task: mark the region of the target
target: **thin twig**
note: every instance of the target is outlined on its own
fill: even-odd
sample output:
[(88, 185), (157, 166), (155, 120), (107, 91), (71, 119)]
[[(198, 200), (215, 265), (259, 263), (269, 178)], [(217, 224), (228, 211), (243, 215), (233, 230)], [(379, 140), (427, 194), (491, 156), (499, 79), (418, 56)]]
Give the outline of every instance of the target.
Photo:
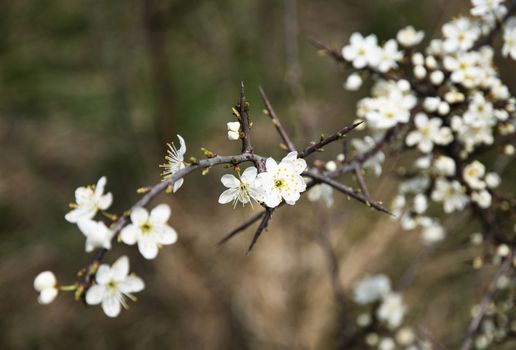
[(234, 229), (216, 244), (220, 246), (227, 242), (229, 240), (234, 236), (240, 232), (244, 230), (259, 220), (266, 212), (264, 209), (263, 211), (256, 213), (252, 216), (244, 221), (244, 222)]
[(266, 207), (262, 220), (254, 235), (251, 243), (245, 255), (249, 255), (251, 251), (256, 243), (262, 232), (266, 229), (274, 211), (274, 210), (275, 209)]
[(240, 95), (239, 103), (237, 107), (239, 114), (239, 119), (241, 127), (243, 133), (242, 142), (242, 153), (253, 153), (253, 148), (251, 144), (250, 133), (250, 126), (249, 117), (244, 88), (244, 84), (245, 83), (241, 82)]
[(363, 123), (363, 121), (360, 121), (350, 126), (346, 126), (342, 128), (338, 131), (328, 136), (323, 138), (318, 142), (306, 147), (303, 151), (299, 152), (299, 157), (304, 158), (317, 151), (319, 151), (326, 145), (333, 142), (343, 138), (346, 134), (350, 132)]
[(480, 303), (478, 311), (471, 321), (468, 329), (467, 334), (462, 343), (460, 350), (466, 350), (470, 349), (473, 338), (477, 331), (481, 321), (486, 313), (488, 305), (491, 301), (496, 291), (498, 282), (511, 268), (513, 265), (513, 261), (516, 256), (516, 249), (513, 249), (512, 253), (506, 259), (503, 264), (499, 268), (490, 284), (489, 288), (483, 296)]
[(262, 87), (259, 87), (259, 91), (267, 112), (267, 115), (271, 118), (272, 122), (286, 146), (289, 151), (295, 151), (296, 149), (294, 143), (293, 143), (278, 117)]
[(355, 169), (354, 167), (354, 172), (357, 182), (358, 186), (359, 184), (360, 189), (365, 196), (370, 197), (369, 191), (368, 190), (364, 179), (362, 175), (362, 170), (360, 167), (356, 167)]

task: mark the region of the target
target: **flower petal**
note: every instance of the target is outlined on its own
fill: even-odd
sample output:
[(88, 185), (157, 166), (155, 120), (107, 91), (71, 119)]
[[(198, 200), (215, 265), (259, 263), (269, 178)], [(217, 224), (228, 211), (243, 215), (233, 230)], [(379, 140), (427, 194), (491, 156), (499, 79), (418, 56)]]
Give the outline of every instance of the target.
[(160, 232), (158, 237), (159, 237), (158, 241), (159, 243), (164, 245), (168, 245), (172, 244), (176, 242), (178, 237), (176, 231), (171, 227), (165, 224), (162, 228), (162, 232)]
[(120, 238), (125, 244), (132, 245), (136, 243), (138, 235), (141, 233), (139, 228), (133, 224), (130, 224), (123, 228), (120, 234)]
[(241, 176), (241, 180), (248, 182), (253, 182), (255, 179), (257, 175), (257, 168), (255, 167), (250, 167), (246, 169), (245, 169)]
[(106, 290), (105, 286), (101, 285), (94, 285), (90, 287), (86, 293), (86, 297), (85, 299), (87, 304), (90, 305), (96, 305), (102, 302), (103, 299), (106, 294)]
[(226, 174), (221, 177), (221, 181), (224, 186), (228, 188), (235, 188), (240, 186), (240, 180), (238, 179), (234, 176), (230, 174)]
[(266, 166), (267, 172), (275, 173), (277, 167), (278, 166), (276, 162), (273, 158), (269, 157), (266, 161)]
[(71, 223), (77, 223), (79, 220), (84, 219), (92, 219), (95, 215), (97, 210), (93, 209), (88, 209), (83, 207), (79, 207), (72, 210), (65, 215), (65, 220), (66, 220)]
[(125, 256), (122, 256), (113, 264), (111, 269), (113, 276), (115, 280), (120, 281), (124, 280), (129, 273), (129, 261), (128, 257), (124, 255)]
[(119, 288), (120, 291), (125, 294), (132, 293), (134, 293), (142, 291), (145, 287), (145, 285), (142, 279), (136, 276), (129, 276), (123, 281), (122, 281), (118, 284)]
[(234, 188), (230, 188), (226, 190), (219, 196), (218, 203), (221, 204), (226, 204), (234, 200), (237, 194), (237, 190)]
[(113, 318), (118, 316), (121, 310), (121, 305), (118, 299), (113, 295), (110, 296), (102, 300), (102, 306), (103, 310), (108, 317), (112, 317)]
[(102, 176), (98, 181), (95, 187), (95, 197), (99, 197), (104, 193), (106, 182), (107, 184), (107, 180), (105, 176)]
[(38, 298), (38, 302), (43, 305), (49, 304), (57, 297), (58, 293), (58, 289), (54, 288), (49, 288), (42, 290)]
[(183, 160), (183, 157), (186, 152), (186, 145), (184, 140), (182, 136), (178, 134), (177, 136), (179, 140), (180, 144), (180, 147), (177, 153), (181, 160)]
[(111, 279), (113, 275), (111, 268), (107, 265), (106, 264), (102, 264), (98, 269), (95, 276), (96, 276), (96, 280), (98, 284), (107, 284)]
[(111, 205), (113, 201), (113, 197), (112, 193), (107, 193), (99, 198), (97, 202), (97, 205), (99, 209), (104, 210), (108, 209)]
[(161, 224), (166, 223), (169, 219), (171, 214), (171, 210), (168, 204), (160, 204), (150, 211), (150, 220), (152, 223)]
[(158, 247), (155, 241), (147, 238), (143, 239), (138, 240), (138, 248), (143, 257), (149, 260), (153, 259), (157, 256), (158, 252)]
[(131, 218), (132, 223), (136, 225), (136, 226), (140, 226), (146, 223), (148, 219), (149, 215), (147, 210), (141, 207), (138, 207), (133, 210), (132, 211), (130, 216)]
[(173, 193), (177, 192), (182, 186), (184, 182), (184, 178), (182, 178), (174, 182), (173, 189)]

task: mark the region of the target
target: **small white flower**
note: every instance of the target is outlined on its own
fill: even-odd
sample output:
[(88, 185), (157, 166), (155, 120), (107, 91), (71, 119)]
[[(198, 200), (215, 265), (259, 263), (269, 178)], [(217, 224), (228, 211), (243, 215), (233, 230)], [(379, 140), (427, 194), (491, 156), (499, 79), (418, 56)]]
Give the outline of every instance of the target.
[(382, 303), (377, 311), (377, 316), (379, 320), (386, 322), (387, 326), (391, 329), (395, 329), (400, 326), (403, 320), (404, 315), (406, 311), (406, 308), (403, 302), (402, 297), (399, 293), (395, 293), (393, 292), (383, 297)]
[(230, 141), (238, 140), (240, 137), (240, 131), (239, 133), (240, 127), (240, 123), (238, 122), (228, 122), (227, 125), (227, 136)]
[(262, 202), (264, 198), (263, 190), (259, 181), (257, 181), (257, 169), (253, 167), (246, 168), (239, 179), (229, 173), (222, 176), (221, 181), (224, 186), (228, 188), (220, 196), (218, 202), (221, 204), (225, 204), (231, 202), (236, 206), (237, 202), (241, 202), (244, 205), (248, 203), (252, 204), (251, 200), (253, 199), (258, 202)]
[(389, 337), (386, 337), (381, 339), (378, 345), (378, 350), (394, 350), (396, 347), (396, 345), (393, 339)]
[(455, 175), (456, 170), (456, 166), (455, 162), (452, 158), (445, 156), (441, 155), (437, 155), (434, 161), (433, 165), (439, 175), (446, 176), (451, 176)]
[(481, 208), (489, 208), (491, 205), (492, 201), (492, 197), (488, 190), (482, 190), (480, 191), (476, 191), (471, 194), (471, 197), (472, 201), (476, 202)]
[(363, 81), (361, 77), (358, 73), (351, 73), (353, 74), (349, 75), (347, 79), (346, 78), (345, 88), (350, 91), (355, 91), (359, 89), (362, 85)]
[(412, 328), (408, 327), (403, 327), (398, 330), (396, 334), (396, 340), (400, 345), (407, 346), (413, 343), (416, 339), (416, 335)]
[(446, 233), (444, 229), (436, 220), (426, 217), (422, 217), (417, 220), (419, 224), (422, 228), (422, 234), (423, 242), (428, 245), (441, 241), (444, 239)]
[(136, 276), (129, 275), (129, 260), (126, 256), (122, 256), (111, 267), (106, 264), (102, 264), (98, 269), (95, 276), (96, 284), (90, 287), (86, 293), (86, 303), (90, 305), (95, 305), (102, 304), (102, 308), (105, 314), (109, 317), (117, 317), (121, 310), (121, 306), (128, 308), (125, 298), (136, 300), (132, 294), (143, 290), (145, 286), (143, 280)]
[[(173, 142), (167, 144), (168, 148), (167, 155), (164, 159), (168, 162), (159, 166), (165, 169), (162, 173), (163, 179), (168, 179), (172, 177), (175, 173), (184, 168), (189, 164), (184, 161), (184, 156), (186, 152), (186, 145), (184, 139), (179, 135), (177, 135), (180, 143), (180, 147), (181, 148), (177, 149)], [(184, 179), (183, 178), (176, 180), (173, 186), (173, 192), (175, 192), (183, 185)]]
[(85, 219), (92, 219), (96, 214), (98, 210), (106, 210), (112, 204), (113, 198), (111, 193), (103, 194), (107, 180), (104, 176), (100, 178), (95, 186), (78, 187), (75, 192), (75, 199), (76, 201), (75, 208), (73, 209), (65, 215), (65, 219), (71, 223), (76, 223), (80, 220)]
[(446, 52), (452, 53), (458, 51), (465, 51), (471, 48), (480, 35), (480, 30), (478, 26), (474, 24), (466, 17), (461, 17), (453, 21), (445, 24), (444, 24), (442, 28), (443, 33), (446, 39), (443, 43), (443, 47)]
[(501, 178), (498, 174), (494, 172), (489, 172), (491, 173), (487, 173), (485, 177), (485, 181), (488, 187), (491, 188), (495, 188), (499, 186), (501, 182)]
[(418, 193), (414, 198), (414, 211), (419, 214), (421, 214), (426, 211), (426, 210), (428, 207), (428, 202), (427, 198), (424, 194)]
[(442, 123), (442, 119), (435, 118), (429, 119), (427, 115), (423, 113), (418, 113), (415, 118), (415, 122), (416, 130), (412, 131), (407, 135), (406, 142), (407, 146), (413, 146), (417, 144), (419, 150), (424, 153), (428, 153), (432, 151), (434, 143), (444, 145), (450, 143), (453, 139), (450, 128), (446, 127), (441, 127)]
[(437, 178), (434, 189), (431, 195), (432, 200), (439, 202), (443, 202), (444, 206), (444, 213), (450, 213), (456, 210), (462, 210), (466, 205), (469, 201), (468, 197), (465, 195), (465, 191), (463, 187), (457, 180), (449, 181), (443, 178)]
[(362, 305), (371, 303), (380, 299), (391, 291), (391, 285), (389, 277), (383, 274), (378, 274), (364, 279), (360, 281), (354, 286), (353, 291), (353, 298), (355, 302)]
[(288, 205), (294, 205), (296, 201), (300, 198), (300, 193), (306, 191), (306, 184), (301, 174), (307, 167), (306, 162), (302, 159), (297, 158), (297, 152), (294, 151), (285, 156), (279, 164), (272, 158), (266, 159), (266, 172), (258, 174), (257, 178), (263, 186), (265, 196), (264, 201), (267, 206), (271, 208), (277, 207), (283, 199)]
[(333, 188), (330, 186), (326, 184), (319, 184), (314, 186), (309, 190), (307, 195), (309, 200), (313, 202), (317, 201), (321, 199), (323, 200), (328, 208), (332, 206), (334, 201), (333, 196)]
[(147, 259), (153, 259), (157, 256), (159, 248), (163, 245), (169, 245), (177, 242), (177, 234), (175, 230), (167, 224), (171, 213), (170, 207), (166, 204), (160, 204), (150, 211), (150, 216), (146, 209), (141, 207), (135, 208), (130, 215), (132, 223), (123, 228), (120, 235), (121, 240), (128, 245), (138, 244), (138, 248), (141, 254)]
[(80, 231), (84, 234), (86, 238), (85, 249), (86, 252), (90, 252), (97, 248), (111, 249), (111, 241), (114, 235), (112, 231), (101, 221), (94, 221), (89, 219), (80, 220), (77, 224)]
[(463, 175), (464, 181), (468, 184), (470, 188), (478, 190), (482, 190), (487, 186), (483, 179), (486, 170), (484, 165), (476, 160), (471, 163), (465, 166), (463, 170)]
[(504, 5), (500, 5), (505, 1), (503, 0), (471, 0), (473, 7), (470, 11), (473, 16), (482, 16), (491, 15), (499, 11), (499, 7), (503, 6)]
[(414, 27), (412, 26), (408, 26), (404, 28), (399, 30), (396, 36), (397, 39), (400, 44), (406, 47), (412, 47), (417, 45), (423, 40), (424, 36), (425, 35), (423, 31), (416, 31)]
[(376, 35), (372, 34), (364, 38), (360, 33), (353, 33), (350, 38), (350, 45), (345, 46), (342, 50), (342, 54), (344, 58), (348, 61), (352, 62), (354, 68), (360, 69), (365, 67), (368, 65), (372, 67), (376, 66), (378, 62), (378, 52), (379, 48), (377, 44), (377, 40)]
[(433, 71), (430, 75), (430, 80), (433, 85), (440, 85), (444, 80), (445, 76), (443, 72), (438, 70), (437, 71)]
[(514, 27), (508, 27), (505, 29), (503, 38), (504, 40), (504, 44), (502, 49), (502, 53), (505, 57), (509, 56), (513, 59), (516, 60), (516, 26)]
[(326, 170), (332, 172), (336, 170), (337, 169), (337, 165), (335, 161), (329, 160), (331, 161), (326, 162), (325, 166)]
[(50, 271), (44, 271), (37, 275), (35, 279), (33, 284), (36, 291), (40, 293), (38, 300), (39, 303), (45, 305), (50, 303), (56, 298), (58, 294), (57, 281), (55, 275)]
[(398, 45), (395, 40), (391, 39), (386, 42), (383, 47), (379, 49), (379, 61), (377, 65), (379, 72), (386, 72), (393, 68), (398, 67), (397, 62), (401, 60), (404, 54), (400, 51), (398, 51)]

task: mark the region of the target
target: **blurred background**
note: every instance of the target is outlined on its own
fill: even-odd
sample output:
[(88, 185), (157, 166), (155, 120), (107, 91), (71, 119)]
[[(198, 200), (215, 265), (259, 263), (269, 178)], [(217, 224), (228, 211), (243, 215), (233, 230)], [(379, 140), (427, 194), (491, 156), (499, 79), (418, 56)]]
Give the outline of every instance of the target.
[[(162, 250), (156, 260), (146, 261), (133, 249), (117, 245), (105, 258), (109, 264), (122, 254), (131, 256), (131, 268), (145, 279), (146, 288), (137, 302), (115, 320), (105, 317), (101, 309), (74, 302), (72, 295), (62, 294), (50, 307), (39, 306), (31, 283), (38, 272), (51, 268), (62, 283), (73, 283), (76, 273), (88, 261), (81, 232), (63, 219), (76, 187), (94, 183), (104, 174), (115, 200), (111, 211), (121, 213), (139, 198), (135, 188), (159, 182), (166, 142), (174, 141), (179, 133), (187, 140), (188, 156), (201, 157), (201, 145), (221, 155), (239, 152), (239, 144), (226, 140), (226, 122), (231, 121), (231, 108), (238, 100), (239, 81), (245, 82), (253, 124), (253, 142), (256, 152), (281, 158), (284, 153), (259, 100), (258, 86), (263, 86), (280, 117), (299, 147), (354, 120), (356, 100), (368, 92), (346, 93), (342, 87), (346, 75), (342, 69), (311, 46), (308, 36), (341, 47), (353, 31), (377, 34), (381, 40), (394, 37), (399, 27), (410, 23), (427, 32), (426, 43), (444, 21), (467, 11), (469, 1), (357, 0), (338, 1), (254, 0), (202, 1), (198, 0), (72, 1), (17, 0), (0, 2), (0, 229), (0, 349), (331, 349), (338, 343), (341, 330), (339, 306), (333, 296), (327, 258), (319, 244), (321, 235), (328, 237), (338, 256), (341, 283), (347, 292), (355, 281), (368, 273), (385, 272), (395, 280), (401, 276), (421, 249), (419, 235), (402, 232), (396, 222), (338, 195), (332, 210), (303, 200), (296, 207), (278, 210), (250, 256), (244, 255), (254, 231), (246, 231), (220, 249), (214, 244), (254, 211), (218, 205), (223, 169), (213, 169), (209, 176), (191, 175), (177, 194), (160, 196), (153, 204), (166, 201), (173, 209), (171, 224), (179, 232), (179, 243)], [(451, 237), (432, 259), (417, 272), (415, 283), (407, 289), (408, 322), (446, 343), (462, 338), (472, 303), (481, 295), (484, 279), (469, 268), (470, 251), (455, 251), (471, 230)], [(396, 179), (389, 174), (399, 161), (392, 156), (380, 181), (369, 178), (373, 198), (388, 202), (396, 188)], [(319, 157), (329, 159), (342, 151), (337, 144)]]

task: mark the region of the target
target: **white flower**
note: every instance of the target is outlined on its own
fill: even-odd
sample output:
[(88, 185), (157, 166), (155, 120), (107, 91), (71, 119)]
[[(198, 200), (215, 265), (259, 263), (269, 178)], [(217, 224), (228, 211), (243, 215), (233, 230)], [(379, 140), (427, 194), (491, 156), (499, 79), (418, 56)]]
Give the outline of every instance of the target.
[(393, 39), (386, 41), (383, 47), (379, 49), (379, 61), (377, 65), (380, 72), (386, 72), (393, 68), (397, 68), (397, 62), (401, 60), (404, 54), (400, 51), (398, 51), (398, 46), (397, 42)]
[(505, 29), (503, 38), (504, 40), (504, 44), (502, 49), (502, 53), (505, 57), (509, 56), (513, 59), (516, 60), (516, 26), (514, 27), (508, 27)]
[(416, 31), (414, 27), (412, 26), (408, 26), (404, 28), (399, 30), (396, 36), (397, 39), (400, 44), (406, 47), (412, 47), (417, 45), (423, 40), (424, 36), (425, 35), (423, 31)]
[(257, 178), (263, 187), (265, 196), (264, 201), (268, 207), (273, 208), (279, 205), (283, 198), (287, 204), (292, 205), (300, 198), (300, 193), (306, 191), (306, 185), (304, 180), (300, 174), (305, 170), (307, 166), (305, 160), (297, 158), (297, 152), (294, 151), (285, 156), (279, 164), (271, 157), (266, 160), (266, 172), (258, 174)]
[(353, 291), (353, 298), (355, 302), (362, 305), (370, 303), (380, 299), (391, 291), (391, 285), (389, 277), (383, 274), (379, 274), (366, 278), (360, 281), (354, 286)]
[(501, 178), (498, 174), (494, 172), (491, 172), (486, 174), (485, 179), (486, 185), (490, 188), (495, 188), (499, 186), (501, 182)]
[(372, 67), (376, 66), (378, 62), (378, 52), (379, 48), (377, 44), (377, 38), (373, 33), (365, 38), (359, 33), (353, 33), (350, 38), (350, 45), (345, 46), (342, 50), (342, 54), (345, 59), (352, 62), (353, 66), (358, 69), (364, 68), (368, 65)]
[(423, 242), (428, 245), (441, 241), (444, 239), (446, 233), (444, 229), (436, 220), (426, 217), (422, 217), (418, 219), (418, 223), (422, 228), (422, 234)]
[(481, 208), (489, 208), (491, 205), (492, 201), (492, 197), (488, 190), (482, 190), (480, 191), (476, 191), (471, 194), (471, 197), (472, 201), (476, 202)]
[(330, 186), (326, 184), (320, 184), (313, 186), (308, 192), (308, 199), (313, 202), (317, 201), (321, 199), (324, 200), (325, 203), (328, 208), (332, 206), (334, 201), (333, 198), (333, 188)]
[(349, 75), (346, 81), (345, 86), (346, 89), (351, 91), (355, 91), (359, 89), (362, 85), (363, 81), (361, 77), (358, 73), (351, 73), (353, 74)]
[(97, 248), (111, 249), (111, 241), (114, 235), (114, 234), (103, 222), (99, 221), (94, 221), (89, 219), (81, 220), (77, 223), (78, 227), (85, 236), (86, 237), (85, 250), (86, 252), (90, 252)]
[(434, 160), (433, 165), (439, 175), (446, 176), (451, 176), (455, 175), (456, 170), (456, 166), (455, 161), (451, 158), (446, 156), (440, 155), (438, 155)]
[(442, 119), (435, 118), (429, 119), (427, 115), (423, 113), (418, 113), (415, 118), (415, 122), (416, 130), (412, 131), (407, 135), (406, 142), (407, 146), (413, 146), (417, 144), (419, 150), (424, 153), (428, 153), (432, 151), (434, 143), (444, 145), (450, 143), (453, 139), (453, 137), (450, 128), (446, 127), (441, 127), (442, 123)]
[(463, 187), (459, 182), (455, 180), (449, 181), (443, 178), (437, 178), (434, 189), (431, 195), (432, 200), (439, 202), (443, 202), (444, 208), (445, 213), (450, 213), (456, 210), (462, 210), (466, 205), (469, 201), (468, 197), (465, 195), (465, 191)]
[(64, 216), (66, 220), (71, 223), (76, 223), (82, 219), (92, 219), (96, 214), (98, 210), (106, 210), (112, 204), (113, 198), (111, 193), (103, 194), (107, 180), (104, 176), (100, 178), (95, 186), (78, 187), (75, 192), (75, 197), (76, 203), (73, 209)]
[(378, 347), (379, 350), (394, 350), (396, 347), (396, 345), (393, 339), (389, 337), (387, 337), (380, 340)]
[(221, 204), (232, 202), (235, 207), (238, 201), (244, 205), (248, 203), (252, 204), (251, 200), (253, 199), (258, 202), (262, 202), (264, 199), (263, 190), (259, 181), (257, 181), (257, 169), (254, 167), (248, 167), (242, 174), (239, 179), (229, 173), (222, 176), (221, 181), (224, 186), (228, 188), (220, 196), (218, 202)]
[(443, 43), (443, 47), (446, 52), (453, 53), (457, 51), (465, 51), (471, 48), (480, 35), (480, 30), (478, 26), (474, 24), (466, 17), (461, 17), (453, 21), (445, 24), (444, 24), (442, 28), (443, 33), (446, 38)]
[[(173, 142), (167, 144), (168, 148), (167, 155), (164, 159), (168, 162), (159, 166), (165, 169), (162, 173), (163, 179), (168, 179), (172, 177), (175, 173), (184, 168), (189, 164), (184, 161), (184, 156), (186, 152), (186, 145), (184, 139), (179, 135), (177, 135), (180, 143), (180, 147), (181, 148), (177, 149)], [(173, 186), (173, 192), (176, 192), (182, 185), (185, 179), (181, 178), (176, 181)]]
[(122, 256), (110, 267), (106, 264), (102, 264), (98, 269), (95, 276), (96, 284), (90, 287), (86, 293), (86, 303), (90, 305), (95, 305), (102, 304), (103, 311), (109, 317), (114, 317), (118, 316), (121, 310), (121, 306), (128, 307), (125, 298), (136, 300), (132, 294), (143, 290), (145, 286), (143, 280), (138, 277), (129, 274), (129, 261), (126, 256)]
[(428, 207), (428, 202), (427, 198), (424, 194), (420, 193), (414, 197), (414, 205), (413, 207), (415, 212), (419, 214), (421, 214), (426, 211), (426, 210)]
[(399, 293), (395, 293), (393, 292), (383, 297), (382, 303), (377, 311), (377, 316), (379, 320), (386, 322), (387, 326), (391, 329), (395, 329), (400, 326), (403, 320), (404, 315), (406, 311), (406, 308), (403, 302), (402, 297)]
[(238, 140), (240, 137), (240, 131), (239, 133), (240, 127), (240, 122), (229, 122), (227, 123), (227, 127), (228, 133), (227, 131), (227, 136), (230, 141)]
[(153, 259), (157, 256), (160, 246), (174, 244), (177, 240), (177, 234), (175, 230), (166, 223), (171, 215), (170, 207), (166, 204), (160, 204), (150, 211), (150, 215), (145, 208), (140, 207), (133, 209), (130, 216), (132, 223), (123, 228), (120, 235), (121, 240), (128, 245), (138, 244), (138, 248), (141, 254), (147, 259)]
[(499, 8), (504, 5), (500, 5), (505, 1), (503, 0), (471, 0), (473, 7), (470, 11), (473, 16), (483, 16), (490, 15), (499, 11)]
[(45, 305), (50, 303), (56, 298), (58, 294), (57, 281), (55, 275), (50, 271), (45, 271), (38, 274), (35, 279), (33, 285), (35, 290), (40, 293), (38, 300), (39, 303)]
[(468, 184), (470, 188), (478, 190), (482, 190), (487, 186), (483, 179), (486, 170), (484, 165), (476, 160), (471, 163), (465, 166), (463, 170), (463, 175), (464, 181)]

